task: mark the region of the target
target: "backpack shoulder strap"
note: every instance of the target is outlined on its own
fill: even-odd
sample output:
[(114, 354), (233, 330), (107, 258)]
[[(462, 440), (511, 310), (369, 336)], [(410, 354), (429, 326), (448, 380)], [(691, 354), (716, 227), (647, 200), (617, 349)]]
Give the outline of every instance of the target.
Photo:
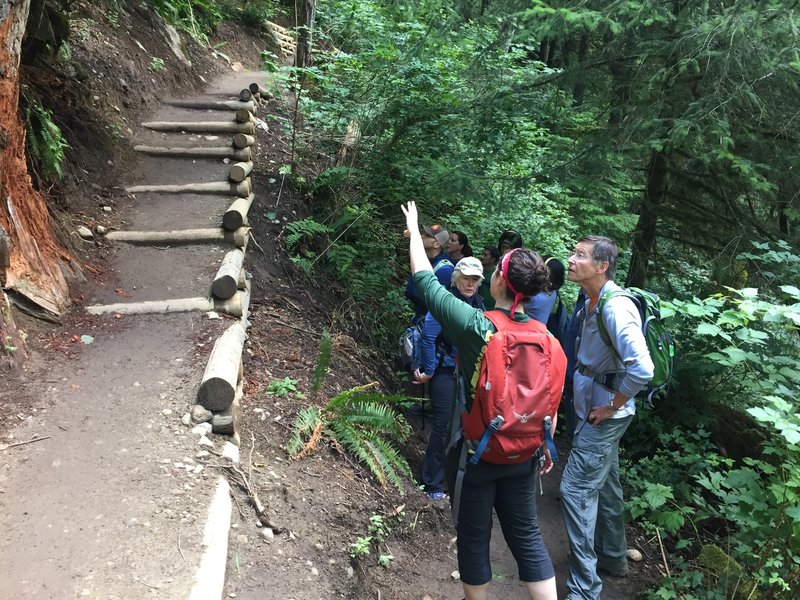
[(638, 313), (639, 309), (639, 302), (635, 295), (625, 289), (612, 289), (603, 293), (598, 302), (598, 311), (599, 315), (598, 324), (598, 329), (602, 340), (606, 345), (610, 347), (618, 359), (620, 358), (615, 346), (612, 343), (606, 327), (603, 315), (603, 310), (606, 304), (613, 298), (621, 296), (628, 297), (635, 304)]

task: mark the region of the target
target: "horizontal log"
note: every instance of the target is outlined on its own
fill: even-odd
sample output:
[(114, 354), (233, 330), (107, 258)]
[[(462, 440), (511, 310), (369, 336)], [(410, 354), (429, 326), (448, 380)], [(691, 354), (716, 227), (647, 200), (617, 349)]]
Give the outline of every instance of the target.
[(252, 93), (259, 96), (266, 101), (267, 100), (271, 99), (275, 96), (265, 89), (259, 86), (259, 84), (254, 82), (249, 85), (249, 88)]
[(156, 121), (158, 122), (148, 122), (142, 123), (142, 126), (155, 131), (178, 132), (209, 133), (236, 133), (253, 134), (255, 131), (254, 123), (250, 122), (246, 123), (241, 123), (233, 121), (188, 122)]
[(241, 133), (238, 133), (233, 136), (233, 143), (234, 147), (241, 149), (246, 148), (255, 144), (255, 136)]
[(211, 291), (214, 297), (222, 299), (227, 299), (233, 296), (239, 288), (239, 279), (242, 269), (244, 257), (243, 251), (239, 249), (235, 249), (228, 252), (225, 256), (212, 283)]
[(155, 156), (194, 157), (221, 158), (228, 158), (240, 161), (247, 161), (251, 160), (252, 154), (249, 148), (236, 148), (232, 146), (226, 147), (158, 147), (138, 145), (133, 148), (138, 152)]
[(248, 196), (252, 190), (251, 182), (249, 178), (240, 183), (222, 182), (213, 182), (181, 184), (145, 185), (133, 186), (125, 188), (128, 193), (185, 193), (208, 194), (218, 194), (238, 196)]
[[(237, 318), (241, 318), (243, 314), (243, 293), (238, 293), (231, 298), (223, 301), (212, 298), (203, 297), (183, 298), (138, 302), (119, 303), (100, 305), (91, 305), (86, 308), (87, 312), (94, 315), (111, 314), (131, 315), (136, 314), (159, 314), (189, 312), (205, 312), (214, 311), (230, 315)], [(249, 296), (246, 300), (249, 308)]]
[(231, 166), (229, 173), (229, 178), (233, 181), (239, 183), (245, 180), (252, 171), (253, 167), (253, 162), (247, 161), (249, 162), (238, 162)]
[(255, 122), (255, 118), (252, 112), (248, 110), (244, 109), (238, 109), (235, 113), (235, 117), (238, 122), (242, 123)]
[(252, 112), (255, 110), (255, 105), (252, 101), (248, 102), (236, 101), (179, 101), (167, 101), (165, 104), (176, 107), (203, 110), (235, 110), (243, 108)]
[(175, 243), (188, 244), (195, 243), (224, 242), (229, 243), (238, 248), (245, 247), (249, 234), (249, 227), (242, 227), (234, 231), (229, 231), (222, 228), (213, 228), (191, 229), (171, 231), (113, 231), (105, 235), (107, 241), (125, 242), (135, 244), (162, 244)]
[(223, 227), (228, 230), (235, 230), (249, 223), (247, 215), (254, 199), (254, 194), (250, 193), (247, 197), (237, 198), (228, 209), (223, 216)]
[(230, 326), (216, 341), (209, 357), (197, 394), (197, 403), (209, 410), (214, 411), (224, 410), (230, 406), (235, 397), (236, 393), (244, 343), (246, 335), (245, 330), (241, 323), (237, 322)]

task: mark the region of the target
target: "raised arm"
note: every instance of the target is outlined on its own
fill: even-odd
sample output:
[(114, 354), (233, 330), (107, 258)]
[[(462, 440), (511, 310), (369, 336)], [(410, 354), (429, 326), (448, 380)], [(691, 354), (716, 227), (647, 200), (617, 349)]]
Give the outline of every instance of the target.
[(410, 241), (410, 261), (411, 273), (415, 274), (422, 271), (432, 271), (433, 269), (428, 258), (423, 244), (418, 221), (418, 215), (416, 205), (414, 201), (410, 201), (405, 205), (400, 206), (406, 218), (407, 231)]

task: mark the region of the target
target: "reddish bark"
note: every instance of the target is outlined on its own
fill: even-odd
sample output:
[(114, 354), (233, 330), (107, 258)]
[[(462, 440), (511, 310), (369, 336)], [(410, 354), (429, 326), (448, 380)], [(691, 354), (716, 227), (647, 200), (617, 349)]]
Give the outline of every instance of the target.
[[(51, 312), (59, 315), (69, 304), (68, 288), (58, 262), (60, 257), (69, 258), (54, 238), (45, 201), (33, 187), (25, 159), (25, 127), (18, 113), (20, 48), (29, 9), (29, 0), (18, 3), (0, 1), (0, 43), (0, 225), (11, 242), (9, 265), (5, 274), (5, 288), (15, 291)], [(3, 319), (0, 315), (0, 330)]]

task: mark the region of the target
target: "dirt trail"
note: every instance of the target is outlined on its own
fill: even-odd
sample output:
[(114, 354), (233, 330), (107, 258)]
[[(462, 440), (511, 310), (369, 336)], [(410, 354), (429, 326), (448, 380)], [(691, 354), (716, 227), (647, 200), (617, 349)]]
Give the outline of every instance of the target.
[[(13, 433), (11, 443), (47, 437), (41, 441), (0, 451), (0, 586), (3, 598), (187, 598), (199, 562), (206, 514), (219, 470), (208, 464), (201, 472), (197, 465), (219, 459), (197, 459), (198, 439), (180, 421), (192, 399), (205, 365), (205, 356), (227, 321), (211, 321), (201, 314), (83, 318), (78, 333), (94, 337), (90, 345), (79, 344), (75, 361), (54, 361), (28, 390), (39, 406)], [(159, 249), (114, 245), (116, 270), (110, 283), (86, 288), (86, 303), (132, 301), (206, 295), (213, 275), (226, 249), (218, 246), (202, 245)], [(143, 195), (132, 201), (120, 195), (113, 206), (122, 229), (176, 229), (217, 225), (232, 198), (183, 196), (169, 198)], [(221, 179), (222, 161), (145, 158), (128, 166), (129, 179), (121, 184), (152, 183), (160, 179), (175, 183)], [(233, 73), (218, 80), (209, 94), (234, 93), (261, 75)], [(195, 120), (199, 117), (170, 107), (152, 116), (158, 119)], [(221, 450), (221, 438), (215, 438), (216, 449)]]

